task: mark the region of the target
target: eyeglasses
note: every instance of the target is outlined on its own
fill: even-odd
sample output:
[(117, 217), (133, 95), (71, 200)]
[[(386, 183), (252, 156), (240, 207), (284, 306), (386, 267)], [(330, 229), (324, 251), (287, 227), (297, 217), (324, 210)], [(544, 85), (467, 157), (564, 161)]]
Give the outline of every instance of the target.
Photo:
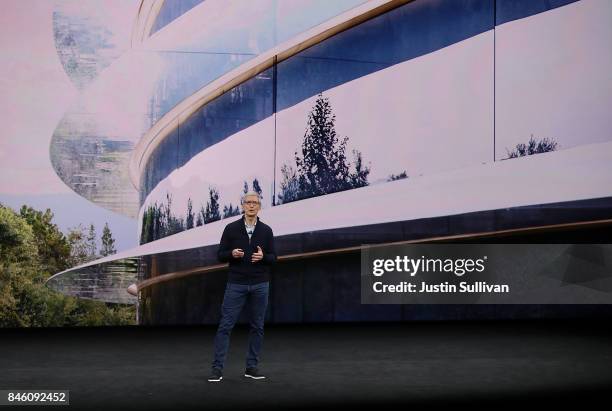
[(253, 206), (261, 204), (259, 202), (253, 201), (246, 201), (242, 203), (244, 204), (243, 205)]

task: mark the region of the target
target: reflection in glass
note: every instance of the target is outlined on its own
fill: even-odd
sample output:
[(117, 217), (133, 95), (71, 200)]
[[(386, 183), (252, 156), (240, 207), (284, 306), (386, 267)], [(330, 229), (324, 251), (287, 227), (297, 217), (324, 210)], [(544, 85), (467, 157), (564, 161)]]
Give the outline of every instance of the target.
[(278, 64), (276, 174), (277, 205), (310, 197), (463, 167), (488, 161), (492, 152), (493, 103), (493, 8), (490, 1), (464, 2), (412, 2), (338, 34)]
[(151, 29), (150, 36), (173, 21), (205, 0), (164, 0), (157, 16)]
[[(498, 26), (496, 32), (496, 107), (495, 156), (498, 161), (554, 151), (571, 149), (589, 144), (598, 144), (611, 141), (612, 119), (608, 113), (612, 103), (612, 50), (610, 46), (612, 6), (610, 2), (573, 2), (554, 11), (537, 14)], [(514, 16), (519, 12), (539, 11), (544, 5), (542, 1), (524, 2), (502, 2), (504, 13)]]
[(262, 208), (271, 205), (273, 193), (274, 139), (273, 100), (273, 70), (269, 69), (230, 90), (201, 108), (181, 124), (160, 144), (149, 158), (143, 180), (144, 205), (141, 211), (141, 243), (152, 241), (181, 231), (238, 215), (242, 212), (239, 206), (242, 193), (251, 190), (259, 192), (262, 196)]
[(282, 110), (319, 93), (350, 81), (396, 64), (422, 56), (487, 31), (493, 29), (493, 3), (487, 0), (445, 2), (433, 1), (416, 1), (397, 8), (338, 34), (305, 50), (293, 57), (278, 64), (278, 111)]

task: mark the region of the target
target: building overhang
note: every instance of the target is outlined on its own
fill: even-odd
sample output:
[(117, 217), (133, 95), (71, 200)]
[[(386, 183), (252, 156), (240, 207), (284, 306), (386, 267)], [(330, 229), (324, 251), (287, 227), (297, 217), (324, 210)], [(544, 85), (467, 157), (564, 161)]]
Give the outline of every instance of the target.
[(136, 189), (140, 189), (140, 178), (147, 161), (155, 149), (167, 136), (196, 111), (204, 105), (276, 63), (287, 59), (311, 46), (321, 42), (340, 32), (409, 2), (414, 0), (371, 0), (334, 17), (260, 54), (211, 82), (175, 106), (157, 121), (144, 135), (138, 142), (131, 155), (129, 163), (129, 174), (131, 182)]
[[(345, 246), (344, 241), (332, 234), (334, 229), (364, 234), (365, 243), (378, 242), (377, 237), (361, 229), (366, 226), (381, 227), (385, 224), (400, 224), (403, 229), (411, 226), (413, 221), (443, 217), (462, 216), (494, 210), (509, 210), (519, 207), (533, 207), (536, 211), (551, 203), (551, 208), (576, 208), (578, 217), (570, 223), (609, 224), (611, 216), (594, 219), (580, 207), (599, 208), (610, 215), (612, 208), (609, 202), (612, 198), (612, 174), (608, 172), (612, 160), (612, 141), (575, 147), (556, 152), (551, 152), (472, 166), (461, 169), (426, 175), (324, 195), (264, 209), (259, 212), (260, 219), (272, 227), (276, 238), (281, 239), (298, 235), (325, 232), (334, 238), (332, 251)], [(217, 246), (225, 226), (236, 217), (207, 224), (66, 270), (51, 277), (48, 284), (61, 276), (121, 260), (128, 260), (150, 255)], [(188, 275), (220, 270), (225, 266), (211, 263), (182, 274)], [(545, 227), (536, 220), (511, 222), (523, 225), (515, 228), (527, 229), (531, 227), (553, 229), (555, 224)], [(602, 200), (605, 205), (584, 205), (579, 201), (590, 202)], [(461, 234), (484, 235), (478, 230)], [(122, 284), (124, 293), (133, 282)], [(286, 257), (294, 252), (287, 248)], [(433, 237), (426, 235), (419, 240)], [(350, 203), (350, 213), (346, 208)]]

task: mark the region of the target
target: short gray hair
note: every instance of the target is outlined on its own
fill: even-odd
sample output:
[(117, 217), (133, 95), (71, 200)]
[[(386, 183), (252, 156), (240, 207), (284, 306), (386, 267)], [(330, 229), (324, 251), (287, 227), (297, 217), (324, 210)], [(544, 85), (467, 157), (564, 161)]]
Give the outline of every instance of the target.
[(243, 194), (243, 195), (241, 198), (241, 204), (243, 204), (246, 197), (249, 196), (255, 196), (257, 197), (259, 202), (261, 203), (261, 197), (259, 193), (251, 190)]

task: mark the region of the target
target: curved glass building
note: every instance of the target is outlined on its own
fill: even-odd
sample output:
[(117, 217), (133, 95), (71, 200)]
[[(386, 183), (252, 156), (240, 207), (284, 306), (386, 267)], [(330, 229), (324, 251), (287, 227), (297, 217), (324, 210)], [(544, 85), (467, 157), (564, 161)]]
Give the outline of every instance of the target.
[[(251, 1), (141, 0), (132, 30), (130, 47), (101, 73), (72, 112), (67, 113), (54, 134), (50, 155), (59, 176), (79, 194), (107, 208), (138, 218), (140, 246), (54, 275), (47, 284), (63, 292), (84, 297), (137, 304), (140, 324), (217, 323), (226, 276), (225, 267), (216, 261), (217, 246), (224, 226), (240, 216), (240, 195), (250, 189), (262, 193), (261, 219), (273, 228), (280, 258), (272, 277), (268, 322), (389, 321), (416, 319), (548, 317), (595, 312), (605, 307), (446, 305), (436, 306), (360, 305), (360, 245), (406, 241), (536, 241), (595, 242), (609, 238), (612, 215), (612, 123), (608, 112), (612, 104), (612, 3), (600, 0), (339, 0)], [(93, 134), (103, 137), (114, 161), (97, 156), (82, 162), (83, 147)]]

